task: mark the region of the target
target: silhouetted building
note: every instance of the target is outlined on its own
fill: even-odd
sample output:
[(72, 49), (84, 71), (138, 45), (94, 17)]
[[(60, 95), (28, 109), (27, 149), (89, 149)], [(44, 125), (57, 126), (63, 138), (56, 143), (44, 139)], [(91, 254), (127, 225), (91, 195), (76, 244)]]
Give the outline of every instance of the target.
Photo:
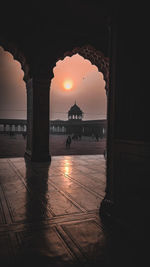
[(75, 103), (70, 109), (68, 112), (68, 120), (82, 120), (83, 116), (83, 112), (82, 111), (76, 103), (75, 101)]
[(23, 119), (0, 119), (0, 133), (7, 133), (11, 132), (18, 133), (22, 133), (27, 131), (27, 120)]
[(82, 120), (84, 112), (81, 110), (79, 106), (75, 103), (69, 110), (68, 113), (68, 119), (67, 121), (59, 120), (50, 121), (50, 133), (55, 134), (64, 134), (64, 133), (68, 134), (72, 134), (88, 136), (97, 135), (101, 138), (107, 137), (106, 136), (106, 119), (100, 120), (86, 120), (84, 121)]
[[(106, 119), (100, 120), (87, 120), (83, 121), (82, 119), (84, 113), (76, 103), (69, 109), (68, 114), (68, 120), (65, 120), (67, 121), (57, 119), (49, 122), (49, 130), (51, 134), (73, 134), (87, 136), (97, 135), (101, 138), (105, 138), (106, 136)], [(18, 133), (26, 132), (27, 128), (27, 122), (26, 120), (16, 119), (0, 119), (0, 131), (1, 133), (5, 132), (5, 133), (9, 132), (13, 132)]]

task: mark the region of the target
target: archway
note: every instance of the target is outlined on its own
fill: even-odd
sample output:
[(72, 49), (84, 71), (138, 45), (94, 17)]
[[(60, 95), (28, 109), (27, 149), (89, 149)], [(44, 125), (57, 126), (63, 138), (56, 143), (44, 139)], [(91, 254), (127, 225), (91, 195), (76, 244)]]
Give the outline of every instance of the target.
[[(78, 47), (69, 52), (64, 53), (64, 56), (58, 59), (57, 63), (53, 69), (53, 78), (55, 73), (58, 78), (57, 80), (51, 79), (51, 94), (50, 101), (51, 99), (50, 109), (50, 116), (52, 120), (50, 124), (50, 131), (53, 135), (53, 124), (63, 124), (66, 129), (65, 134), (70, 133), (73, 135), (73, 131), (77, 130), (82, 132), (78, 136), (84, 135), (93, 136), (99, 135), (99, 139), (106, 135), (106, 131), (107, 125), (106, 120), (103, 116), (99, 117), (97, 113), (93, 118), (90, 113), (87, 117), (88, 112), (85, 109), (85, 100), (87, 91), (84, 92), (83, 87), (87, 85), (90, 80), (87, 79), (87, 83), (83, 83), (82, 79), (86, 80), (84, 76), (88, 77), (87, 73), (85, 74), (83, 70), (84, 68), (84, 64), (88, 62), (92, 67), (90, 71), (97, 70), (97, 73), (101, 79), (104, 83), (102, 90), (104, 95), (106, 96), (108, 91), (109, 85), (109, 59), (105, 57), (102, 53), (98, 51), (91, 46), (87, 45), (82, 47)], [(67, 115), (61, 114), (60, 110), (56, 110), (56, 105), (58, 109), (62, 109), (62, 103), (64, 103), (66, 110), (64, 108), (63, 112), (67, 114), (69, 106), (68, 107), (64, 100), (66, 96), (69, 102), (71, 107), (77, 99), (77, 105), (82, 109), (83, 106), (84, 117), (84, 121), (75, 115), (69, 116), (67, 122)], [(61, 89), (59, 88), (65, 87), (66, 80), (63, 81), (67, 75), (69, 78), (69, 74), (72, 78), (72, 81), (69, 81), (69, 86), (71, 82), (72, 89), (70, 91)], [(74, 118), (77, 118), (76, 123), (80, 120), (78, 129), (77, 126), (69, 130), (69, 126), (67, 126), (67, 123), (72, 121), (73, 123)], [(95, 100), (99, 106), (101, 102), (98, 102), (99, 96), (99, 87), (96, 93), (93, 89), (93, 95), (91, 94), (89, 101), (92, 102), (94, 93), (97, 94), (97, 98)], [(67, 65), (72, 59), (72, 64), (69, 69), (67, 69), (65, 74), (65, 60)], [(82, 60), (80, 72), (79, 71), (79, 65), (77, 66), (79, 59)], [(59, 154), (66, 153), (65, 149), (61, 145), (62, 152), (61, 150)], [(55, 154), (54, 148), (56, 145), (52, 144), (52, 152)], [(73, 94), (74, 86), (78, 93), (75, 96), (75, 91)], [(78, 96), (83, 97), (81, 107), (80, 105), (81, 101)], [(77, 76), (79, 80), (78, 84), (83, 84), (81, 85), (76, 85)], [(55, 100), (55, 109), (52, 110), (52, 107)], [(51, 114), (52, 112), (60, 113), (55, 115)], [(89, 152), (90, 150), (85, 153), (86, 154), (95, 152), (93, 151)], [(84, 154), (83, 152), (78, 150), (78, 153)], [(95, 151), (99, 153), (97, 146)], [(57, 140), (52, 138), (56, 144)], [(74, 151), (68, 153), (76, 153), (74, 149)], [(79, 87), (82, 87), (82, 90), (79, 90)], [(74, 72), (76, 74), (73, 74), (73, 69), (75, 69)], [(85, 128), (82, 124), (85, 123)], [(104, 87), (107, 91), (105, 93)], [(57, 74), (58, 72), (63, 74)], [(64, 77), (60, 77), (63, 75), (64, 74)], [(75, 64), (75, 67), (72, 66)], [(53, 91), (56, 90), (56, 93)], [(71, 117), (73, 120), (70, 120)], [(55, 85), (53, 85), (55, 81)], [(106, 108), (107, 110), (107, 103)], [(87, 122), (85, 121), (90, 120)], [(78, 91), (77, 90), (78, 86)], [(80, 129), (79, 128), (84, 128)]]
[[(27, 107), (26, 98), (26, 83), (28, 75), (28, 66), (22, 53), (13, 46), (4, 45), (0, 47), (1, 67), (0, 72), (1, 70), (1, 75), (0, 84), (1, 88), (0, 107), (0, 122), (1, 144), (1, 152), (0, 157), (9, 157), (7, 156), (14, 157), (23, 156), (25, 151), (26, 143), (25, 137), (27, 130), (27, 120), (26, 116), (27, 110), (26, 105)], [(13, 148), (16, 147), (16, 149)]]
[[(96, 50), (93, 46), (89, 45), (83, 45), (85, 46), (75, 48), (71, 51), (66, 51), (62, 57), (57, 58), (56, 62), (59, 61), (60, 60), (64, 60), (64, 58), (68, 56), (69, 57), (74, 56), (72, 55), (78, 54), (84, 58), (85, 59), (89, 60), (93, 65), (97, 66), (98, 70), (103, 73), (105, 82), (106, 82), (106, 87), (105, 85), (106, 92), (108, 91), (109, 87), (109, 58), (104, 56), (104, 54), (98, 50)], [(55, 65), (52, 65), (52, 69), (57, 66), (55, 62)], [(54, 76), (51, 77), (51, 78), (52, 79)]]

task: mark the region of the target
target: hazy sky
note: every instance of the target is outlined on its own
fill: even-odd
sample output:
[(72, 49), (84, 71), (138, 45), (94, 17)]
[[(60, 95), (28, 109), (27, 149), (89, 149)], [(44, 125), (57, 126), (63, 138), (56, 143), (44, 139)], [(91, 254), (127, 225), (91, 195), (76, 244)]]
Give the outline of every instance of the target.
[[(84, 113), (84, 120), (93, 119), (100, 119), (106, 118), (106, 93), (104, 88), (105, 84), (102, 73), (98, 72), (97, 67), (91, 64), (90, 61), (86, 60), (82, 57), (77, 54), (71, 57), (67, 57), (62, 61), (58, 61), (55, 68), (53, 69), (54, 77), (51, 82), (50, 91), (50, 109), (51, 119), (67, 119), (67, 113), (71, 106), (76, 102)], [(0, 47), (0, 118), (20, 118), (26, 119), (26, 87), (23, 78), (24, 73), (21, 69), (21, 66), (19, 62), (13, 59), (13, 57), (10, 53), (6, 52)], [(65, 87), (71, 87), (70, 90), (66, 90)], [(67, 85), (64, 83), (68, 81)]]
[(13, 56), (10, 53), (6, 52), (0, 47), (0, 118), (15, 118), (19, 119), (20, 118), (26, 118), (26, 86), (24, 81), (23, 80), (24, 73), (21, 68), (21, 64), (18, 61), (14, 60)]
[[(102, 73), (98, 72), (97, 67), (91, 64), (92, 63), (77, 54), (71, 57), (67, 57), (62, 61), (58, 61), (53, 71), (54, 73), (54, 77), (51, 82), (51, 96), (50, 103), (51, 119), (67, 119), (67, 113), (69, 109), (76, 101), (77, 105), (81, 108), (84, 113), (84, 119), (95, 119), (106, 118), (106, 93), (104, 88), (105, 84)], [(73, 84), (71, 90), (65, 90), (63, 85), (66, 80), (71, 80)]]

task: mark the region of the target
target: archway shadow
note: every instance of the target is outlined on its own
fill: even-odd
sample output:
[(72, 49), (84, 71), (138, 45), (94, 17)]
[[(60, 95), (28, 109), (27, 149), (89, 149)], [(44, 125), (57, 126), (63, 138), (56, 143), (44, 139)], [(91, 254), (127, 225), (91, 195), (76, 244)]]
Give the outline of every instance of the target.
[(49, 251), (49, 245), (45, 230), (46, 226), (46, 219), (48, 219), (48, 210), (47, 206), (48, 200), (47, 202), (48, 194), (48, 174), (50, 163), (41, 163), (43, 164), (31, 162), (26, 160), (26, 177), (25, 179), (27, 191), (26, 194), (26, 222), (23, 230), (20, 234), (21, 238), (20, 245), (14, 266), (46, 266), (50, 264)]
[[(25, 223), (23, 227), (19, 233), (17, 232), (18, 237), (19, 241), (19, 246), (15, 260), (12, 266), (21, 266), (25, 267), (36, 266), (44, 267), (51, 266), (70, 266), (70, 262), (64, 262), (64, 255), (60, 247), (60, 241), (59, 241), (56, 233), (55, 226), (51, 222), (51, 217), (49, 208), (50, 202), (50, 195), (48, 181), (48, 177), (50, 166), (50, 162), (41, 163), (37, 163), (31, 162), (26, 160), (26, 173), (25, 182), (27, 190), (26, 193), (26, 206)], [(77, 267), (76, 263), (72, 265)]]

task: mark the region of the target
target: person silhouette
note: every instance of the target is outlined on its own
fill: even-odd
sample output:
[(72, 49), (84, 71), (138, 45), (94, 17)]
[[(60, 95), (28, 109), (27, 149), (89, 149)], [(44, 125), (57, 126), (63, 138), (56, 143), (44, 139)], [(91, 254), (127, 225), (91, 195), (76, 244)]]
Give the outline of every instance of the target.
[(99, 140), (99, 136), (97, 132), (95, 135), (95, 136), (97, 143)]
[(66, 143), (66, 148), (70, 148), (71, 140), (70, 134), (67, 138)]

